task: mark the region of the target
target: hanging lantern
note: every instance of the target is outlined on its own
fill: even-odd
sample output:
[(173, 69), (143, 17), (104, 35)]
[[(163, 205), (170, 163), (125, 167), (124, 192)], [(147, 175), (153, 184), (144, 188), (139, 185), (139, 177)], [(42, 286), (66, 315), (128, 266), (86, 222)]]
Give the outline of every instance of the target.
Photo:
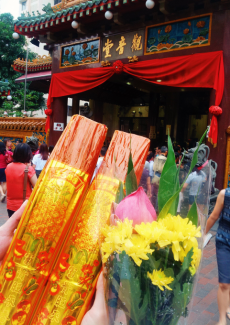
[(16, 32), (15, 31), (12, 35), (12, 36), (15, 40), (19, 38), (19, 34)]
[(72, 21), (71, 26), (73, 27), (71, 28), (77, 29), (79, 27), (79, 23), (76, 21)]
[(155, 2), (152, 0), (147, 0), (145, 4), (148, 9), (152, 9), (155, 5)]
[(110, 11), (106, 11), (105, 13), (105, 17), (107, 20), (111, 20), (113, 17), (113, 13)]
[(8, 95), (7, 98), (8, 101), (11, 101), (12, 100), (12, 96), (10, 95)]

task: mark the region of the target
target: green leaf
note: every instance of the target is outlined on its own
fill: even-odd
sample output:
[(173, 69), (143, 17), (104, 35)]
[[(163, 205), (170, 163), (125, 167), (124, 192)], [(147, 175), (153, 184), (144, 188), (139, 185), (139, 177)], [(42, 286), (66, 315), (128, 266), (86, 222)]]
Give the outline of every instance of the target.
[(30, 233), (26, 233), (24, 234), (29, 235), (34, 241), (34, 236)]
[(167, 277), (171, 277), (174, 278), (174, 272), (172, 268), (168, 268), (164, 270), (164, 272)]
[[(123, 253), (119, 255), (121, 262), (121, 285), (119, 289), (118, 296), (121, 302), (121, 306), (120, 307), (133, 322), (136, 325), (141, 325), (141, 321), (145, 318), (145, 315), (148, 304), (148, 299), (146, 294), (142, 300), (142, 291), (140, 287), (140, 280), (138, 275), (137, 277), (137, 270), (138, 268), (130, 258), (130, 257)], [(125, 306), (125, 308), (122, 307)]]
[(198, 217), (197, 206), (196, 201), (194, 201), (188, 213), (187, 217), (197, 228), (198, 224)]
[(180, 280), (185, 273), (189, 268), (191, 264), (192, 260), (193, 252), (193, 247), (188, 253), (186, 257), (185, 257), (181, 267), (181, 269), (179, 273), (176, 277), (177, 281), (181, 281)]
[(115, 201), (118, 205), (124, 198), (123, 182), (119, 181), (119, 185), (115, 200)]
[(85, 255), (86, 262), (88, 262), (88, 252), (84, 249), (82, 250)]
[[(168, 134), (168, 154), (167, 159), (162, 172), (160, 179), (158, 195), (158, 202), (159, 212), (162, 210), (168, 200), (178, 191), (179, 187), (179, 175), (177, 167), (175, 160), (175, 156), (170, 136)], [(169, 211), (172, 215), (176, 215), (179, 198), (178, 196), (178, 198), (174, 200)]]
[(43, 251), (44, 249), (45, 243), (43, 238), (41, 237), (39, 237), (39, 239), (42, 243), (43, 247)]
[(128, 166), (128, 170), (125, 184), (126, 190), (126, 195), (128, 195), (137, 190), (138, 186), (137, 187), (137, 182), (136, 175), (134, 169), (132, 157), (131, 150), (130, 152)]
[(74, 303), (70, 308), (72, 311), (84, 305), (84, 300), (79, 299), (79, 300)]
[(30, 248), (30, 251), (33, 252), (34, 252), (36, 248), (38, 243), (39, 243), (39, 239), (35, 239), (32, 244)]
[(198, 160), (198, 152), (200, 145), (202, 142), (207, 132), (207, 130), (206, 130), (199, 142), (198, 146), (195, 152), (194, 152), (192, 160), (189, 171), (186, 178), (185, 179), (183, 183), (176, 192), (166, 203), (160, 213), (158, 217), (158, 219), (160, 219), (166, 217), (169, 212), (170, 209), (173, 203), (177, 198), (187, 179), (189, 175), (195, 166)]
[(156, 270), (158, 270), (160, 266), (162, 260), (160, 258), (157, 262), (156, 260), (154, 256), (155, 255), (148, 254), (147, 255), (149, 259), (149, 263), (152, 271), (155, 269)]
[(76, 251), (77, 253), (73, 261), (74, 265), (75, 264), (79, 263), (79, 261), (82, 257), (82, 255), (85, 255), (86, 263), (88, 260), (88, 255), (87, 251), (83, 249), (84, 250), (81, 250), (77, 251), (77, 250), (73, 245), (72, 248), (74, 248)]
[(26, 295), (28, 295), (35, 291), (39, 286), (38, 284), (34, 284), (34, 285), (27, 289), (26, 291)]
[[(187, 282), (182, 285), (184, 286), (181, 286), (179, 282), (178, 282), (174, 288), (173, 290), (174, 294), (174, 297), (172, 302), (172, 306), (171, 306), (173, 311), (172, 318), (169, 324), (170, 325), (177, 325), (178, 323), (179, 318), (182, 316), (186, 317), (187, 315), (187, 306), (191, 298), (192, 291), (193, 287), (193, 283)], [(181, 291), (181, 287), (183, 288)]]
[(79, 261), (84, 253), (82, 251), (78, 251), (73, 261), (74, 264), (78, 264)]

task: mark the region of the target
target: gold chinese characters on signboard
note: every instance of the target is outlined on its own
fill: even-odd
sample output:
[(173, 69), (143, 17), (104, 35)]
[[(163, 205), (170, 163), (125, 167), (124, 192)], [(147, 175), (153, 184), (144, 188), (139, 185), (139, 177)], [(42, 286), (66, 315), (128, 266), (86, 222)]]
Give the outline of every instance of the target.
[(102, 56), (102, 60), (106, 61), (106, 59), (110, 58), (111, 60), (115, 60), (123, 58), (133, 57), (133, 55), (138, 56), (144, 55), (143, 54), (144, 31), (145, 30), (137, 30), (139, 31), (126, 33), (122, 35), (112, 35), (107, 38), (103, 40)]
[(142, 50), (142, 38), (141, 34), (139, 37), (138, 34), (135, 34), (132, 41), (132, 45), (131, 47), (133, 53), (133, 51)]
[(119, 51), (119, 55), (123, 54), (124, 52), (124, 48), (127, 44), (125, 42), (125, 37), (123, 36), (121, 36), (121, 40), (119, 41), (119, 45), (117, 49), (115, 50), (118, 51)]
[(107, 43), (106, 41), (104, 48), (103, 46), (103, 52), (104, 52), (106, 53), (105, 58), (111, 57), (110, 51), (111, 49), (114, 45), (112, 42), (112, 40), (107, 39)]

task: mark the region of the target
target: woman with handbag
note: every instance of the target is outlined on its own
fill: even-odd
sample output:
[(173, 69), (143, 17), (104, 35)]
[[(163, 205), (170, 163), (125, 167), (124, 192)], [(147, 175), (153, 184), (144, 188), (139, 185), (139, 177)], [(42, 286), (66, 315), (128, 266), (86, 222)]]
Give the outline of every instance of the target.
[(8, 216), (11, 217), (14, 212), (17, 211), (24, 201), (29, 198), (32, 191), (32, 187), (34, 187), (36, 183), (37, 179), (34, 168), (30, 164), (32, 157), (32, 152), (28, 144), (23, 143), (17, 145), (14, 151), (13, 156), (13, 162), (8, 165), (5, 171), (6, 175), (7, 187), (7, 206)]
[(0, 142), (0, 185), (1, 202), (4, 202), (6, 195), (6, 177), (5, 170), (8, 164), (12, 158), (13, 153), (6, 150), (6, 147), (4, 143), (2, 142)]

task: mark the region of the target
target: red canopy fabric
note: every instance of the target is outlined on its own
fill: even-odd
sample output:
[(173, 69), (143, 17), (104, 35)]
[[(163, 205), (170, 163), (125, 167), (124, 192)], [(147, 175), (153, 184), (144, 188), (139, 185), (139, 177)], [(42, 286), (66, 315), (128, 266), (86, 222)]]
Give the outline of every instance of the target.
[[(191, 87), (214, 88), (216, 91), (216, 96), (215, 105), (220, 105), (223, 93), (224, 85), (224, 76), (223, 53), (222, 51), (212, 52), (177, 57), (173, 57), (161, 59), (156, 59), (133, 63), (125, 64), (123, 66), (123, 71), (128, 73), (134, 76), (152, 83), (160, 83), (156, 80), (161, 80), (160, 84), (175, 87)], [(115, 64), (114, 66), (72, 71), (53, 74), (52, 76), (47, 105), (49, 109), (54, 97), (61, 97), (80, 93), (98, 86), (110, 78), (116, 71)]]
[[(184, 56), (150, 60), (133, 63), (124, 64), (120, 61), (114, 62), (113, 66), (73, 71), (53, 74), (52, 77), (47, 105), (50, 109), (54, 97), (59, 97), (71, 95), (86, 91), (98, 86), (106, 81), (115, 73), (121, 73), (122, 71), (149, 82), (174, 87), (191, 87), (212, 88), (216, 90), (215, 105), (219, 106), (222, 99), (224, 87), (224, 76), (223, 51), (218, 51), (214, 52), (202, 53)], [(161, 79), (161, 82), (156, 81)]]

